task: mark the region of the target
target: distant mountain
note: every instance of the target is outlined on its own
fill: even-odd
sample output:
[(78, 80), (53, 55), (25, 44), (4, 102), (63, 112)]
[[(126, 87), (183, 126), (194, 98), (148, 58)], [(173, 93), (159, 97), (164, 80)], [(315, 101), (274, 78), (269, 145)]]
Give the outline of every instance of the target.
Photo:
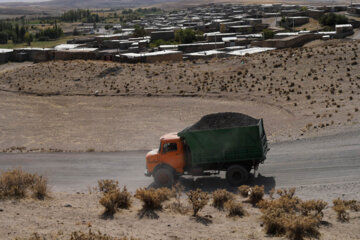
[(21, 1), (17, 0), (0, 0), (0, 4), (7, 2), (6, 5), (18, 6), (23, 5), (39, 5), (43, 7), (49, 7), (72, 8), (106, 8), (125, 7), (129, 7), (148, 6), (156, 4), (168, 3), (180, 1), (181, 0), (45, 0), (45, 2), (41, 2), (42, 0), (25, 0)]

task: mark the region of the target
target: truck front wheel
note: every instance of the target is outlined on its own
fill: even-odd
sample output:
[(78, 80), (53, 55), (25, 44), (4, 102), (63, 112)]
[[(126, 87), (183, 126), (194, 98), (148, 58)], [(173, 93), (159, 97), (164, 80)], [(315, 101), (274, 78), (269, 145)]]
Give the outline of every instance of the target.
[(248, 171), (245, 167), (238, 165), (231, 165), (227, 170), (226, 174), (226, 178), (230, 185), (233, 186), (238, 186), (244, 183), (248, 180), (249, 175)]
[(174, 185), (175, 180), (174, 173), (170, 168), (164, 167), (159, 167), (154, 173), (154, 180), (157, 186), (162, 187), (170, 187)]

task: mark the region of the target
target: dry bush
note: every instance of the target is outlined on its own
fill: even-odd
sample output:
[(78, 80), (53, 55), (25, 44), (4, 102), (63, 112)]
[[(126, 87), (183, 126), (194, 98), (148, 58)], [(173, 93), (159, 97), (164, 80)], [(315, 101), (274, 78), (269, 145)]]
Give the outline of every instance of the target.
[(295, 196), (296, 188), (291, 188), (289, 189), (278, 189), (276, 193), (280, 196), (282, 197), (293, 198), (294, 194)]
[(48, 193), (47, 181), (44, 177), (36, 175), (37, 174), (32, 174), (25, 172), (20, 168), (15, 169), (4, 172), (0, 175), (0, 199), (3, 198), (13, 197), (14, 198), (24, 198), (28, 191), (32, 191), (35, 197), (39, 199), (43, 199)]
[(279, 236), (284, 235), (286, 232), (285, 225), (284, 227), (282, 216), (286, 213), (280, 208), (269, 208), (264, 211), (262, 216), (261, 218), (264, 224), (265, 230), (266, 233), (270, 235)]
[(181, 204), (181, 200), (180, 200), (185, 188), (179, 183), (181, 182), (177, 182), (172, 188), (172, 193), (175, 199), (175, 201), (166, 206), (174, 212), (180, 213), (183, 214), (187, 213), (189, 209)]
[(228, 212), (228, 216), (231, 217), (239, 216), (240, 217), (244, 216), (246, 213), (245, 208), (244, 210), (243, 206), (241, 202), (236, 202), (232, 200), (228, 201), (224, 204), (225, 207)]
[(313, 213), (312, 216), (322, 218), (324, 214), (323, 214), (322, 210), (323, 211), (327, 205), (327, 203), (321, 200), (307, 200), (309, 201), (304, 201), (300, 203), (300, 210), (304, 216), (312, 215), (310, 214)]
[(290, 239), (299, 240), (304, 239), (304, 237), (313, 237), (318, 238), (320, 234), (318, 228), (320, 221), (323, 216), (322, 210), (327, 206), (327, 203), (321, 200), (317, 200), (303, 201), (294, 195), (296, 190), (294, 189), (285, 190), (277, 190), (280, 197), (276, 199), (264, 200), (260, 201), (257, 205), (261, 210), (263, 214), (261, 218), (264, 223), (266, 233), (272, 235), (281, 236), (286, 234)]
[(252, 188), (251, 188), (249, 196), (249, 199), (252, 204), (255, 205), (263, 199), (264, 193), (264, 186), (256, 186)]
[(317, 228), (319, 223), (317, 219), (307, 216), (287, 215), (287, 219), (286, 217), (284, 223), (285, 226), (288, 238), (294, 240), (301, 240), (305, 238), (303, 237), (318, 238), (320, 234)]
[(356, 200), (343, 200), (343, 202), (346, 208), (347, 208), (351, 210), (356, 212), (360, 211), (360, 202)]
[(173, 196), (173, 192), (170, 189), (166, 188), (154, 189), (152, 188), (148, 189), (142, 188), (140, 188), (136, 190), (135, 197), (136, 198), (142, 201), (143, 203), (142, 209), (140, 210), (139, 215), (141, 218), (145, 216), (149, 217), (150, 218), (158, 218), (154, 211), (157, 210), (162, 210), (163, 206), (162, 205), (164, 201), (168, 200)]
[(350, 220), (350, 216), (348, 212), (347, 211), (349, 208), (346, 206), (344, 201), (338, 198), (338, 199), (333, 200), (334, 207), (333, 205), (332, 209), (337, 213), (337, 219), (342, 222), (348, 222)]
[(34, 197), (41, 200), (48, 196), (48, 191), (47, 178), (45, 178), (41, 176), (35, 176), (33, 185), (31, 186)]
[(197, 216), (197, 213), (203, 208), (207, 205), (209, 198), (208, 193), (204, 192), (200, 189), (198, 189), (194, 191), (192, 190), (187, 193), (189, 203), (192, 205), (193, 211), (193, 216)]
[(215, 191), (214, 191), (212, 195), (213, 199), (212, 207), (213, 206), (219, 210), (223, 210), (224, 208), (224, 204), (229, 201), (234, 199), (234, 195), (226, 190), (224, 189), (219, 189)]
[(117, 238), (109, 236), (110, 235), (102, 234), (100, 231), (96, 232), (92, 232), (91, 228), (90, 230), (86, 233), (85, 233), (81, 231), (73, 232), (70, 237), (70, 240), (135, 240), (135, 238), (130, 237), (132, 238), (125, 237)]
[(246, 197), (248, 197), (250, 189), (251, 188), (247, 185), (241, 185), (238, 189), (241, 195), (241, 196)]
[(112, 191), (118, 189), (119, 186), (117, 185), (119, 184), (118, 181), (110, 179), (103, 179), (98, 181), (98, 187), (100, 192), (107, 193)]
[(105, 210), (103, 214), (106, 215), (112, 216), (119, 209), (128, 209), (131, 205), (131, 195), (127, 190), (126, 186), (124, 186), (122, 190), (120, 189), (118, 185), (118, 181), (105, 179), (106, 180), (100, 180), (98, 181), (98, 185), (99, 191), (103, 193), (103, 196), (100, 198), (99, 203), (105, 207)]

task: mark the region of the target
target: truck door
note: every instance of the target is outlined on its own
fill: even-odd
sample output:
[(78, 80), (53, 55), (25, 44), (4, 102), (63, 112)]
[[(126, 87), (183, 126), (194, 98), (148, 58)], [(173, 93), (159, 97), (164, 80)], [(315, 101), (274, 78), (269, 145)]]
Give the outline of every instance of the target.
[(184, 159), (183, 145), (179, 142), (167, 142), (163, 144), (162, 153), (162, 162), (166, 163), (174, 168), (177, 172), (182, 173), (183, 173), (185, 164)]

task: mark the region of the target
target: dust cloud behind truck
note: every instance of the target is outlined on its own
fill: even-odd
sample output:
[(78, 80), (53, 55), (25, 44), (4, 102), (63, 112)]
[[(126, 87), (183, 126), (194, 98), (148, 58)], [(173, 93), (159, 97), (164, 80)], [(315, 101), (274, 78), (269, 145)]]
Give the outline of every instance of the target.
[(256, 119), (244, 114), (238, 113), (219, 113), (203, 116), (200, 121), (178, 133), (170, 133), (165, 135), (160, 138), (160, 147), (151, 151), (146, 155), (146, 168), (145, 175), (154, 177), (155, 183), (160, 186), (172, 186), (180, 175), (205, 176), (218, 174), (222, 171), (226, 171), (226, 178), (230, 185), (236, 186), (242, 184), (248, 180), (249, 174), (252, 169), (257, 169), (260, 163), (263, 163), (269, 150), (262, 119)]

